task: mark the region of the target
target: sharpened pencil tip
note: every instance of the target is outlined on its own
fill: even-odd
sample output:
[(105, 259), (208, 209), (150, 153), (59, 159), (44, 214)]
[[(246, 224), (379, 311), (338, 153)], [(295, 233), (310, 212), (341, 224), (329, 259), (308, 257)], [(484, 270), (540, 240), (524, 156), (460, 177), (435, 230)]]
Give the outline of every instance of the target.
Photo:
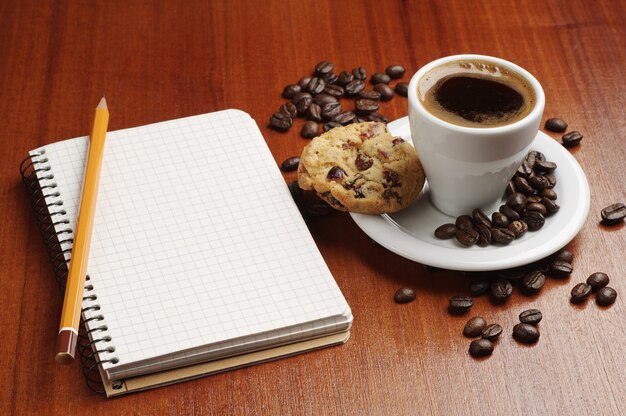
[(108, 109), (105, 97), (103, 95), (98, 105), (97, 104), (97, 108), (103, 108)]

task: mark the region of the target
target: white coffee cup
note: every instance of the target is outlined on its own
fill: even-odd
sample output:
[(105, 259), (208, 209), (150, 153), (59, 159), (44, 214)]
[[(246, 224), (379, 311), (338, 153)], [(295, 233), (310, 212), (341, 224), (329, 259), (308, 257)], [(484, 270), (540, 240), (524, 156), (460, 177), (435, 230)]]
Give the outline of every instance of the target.
[[(492, 212), (500, 202), (508, 182), (524, 159), (538, 131), (545, 104), (544, 92), (538, 81), (528, 72), (519, 66), (505, 60), (489, 56), (466, 54), (445, 57), (431, 62), (420, 69), (411, 79), (408, 92), (409, 108), (409, 117), (412, 139), (424, 169), (430, 190), (429, 195), (434, 206), (447, 215), (454, 216), (469, 214), (476, 208), (482, 209), (486, 212)], [(429, 73), (445, 65), (449, 65), (455, 61), (468, 62), (485, 62), (514, 73), (527, 82), (535, 96), (535, 105), (526, 116), (512, 123), (493, 127), (469, 127), (442, 120), (429, 111), (418, 97), (419, 89)]]

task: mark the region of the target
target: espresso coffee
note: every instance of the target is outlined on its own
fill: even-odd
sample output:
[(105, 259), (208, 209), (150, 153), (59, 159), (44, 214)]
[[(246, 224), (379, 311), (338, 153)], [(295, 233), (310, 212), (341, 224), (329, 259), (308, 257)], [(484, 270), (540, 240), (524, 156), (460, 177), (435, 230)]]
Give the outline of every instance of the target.
[(534, 92), (528, 81), (515, 72), (499, 65), (483, 61), (455, 61), (435, 68), (428, 72), (420, 81), (417, 90), (418, 98), (426, 109), (434, 116), (444, 121), (461, 126), (485, 128), (496, 127), (513, 123), (522, 119), (529, 114), (535, 105), (536, 99)]

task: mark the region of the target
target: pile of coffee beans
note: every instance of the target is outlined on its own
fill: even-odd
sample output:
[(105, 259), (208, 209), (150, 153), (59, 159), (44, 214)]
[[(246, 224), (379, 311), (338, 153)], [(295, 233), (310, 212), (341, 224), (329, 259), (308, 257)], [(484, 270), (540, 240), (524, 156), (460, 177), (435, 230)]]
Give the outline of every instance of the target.
[[(358, 122), (373, 121), (388, 123), (388, 119), (379, 112), (380, 102), (389, 101), (397, 94), (406, 97), (408, 92), (408, 82), (396, 82), (394, 87), (390, 86), (391, 80), (401, 79), (405, 73), (405, 68), (397, 64), (388, 66), (384, 72), (374, 73), (369, 79), (372, 89), (367, 89), (367, 71), (362, 67), (356, 67), (349, 71), (342, 71), (337, 74), (334, 73), (334, 65), (328, 61), (322, 61), (316, 65), (312, 74), (302, 78), (296, 83), (285, 85), (281, 95), (288, 100), (280, 106), (278, 111), (271, 115), (269, 122), (271, 127), (279, 131), (288, 131), (294, 124), (294, 120), (298, 117), (306, 119), (300, 130), (301, 137), (312, 138), (320, 135), (320, 123), (324, 132), (336, 127)], [(349, 108), (346, 102), (339, 102), (343, 98), (354, 100), (354, 104)]]
[(608, 275), (603, 272), (595, 272), (590, 275), (585, 282), (576, 284), (571, 290), (571, 296), (570, 301), (573, 303), (584, 303), (590, 295), (594, 292), (596, 293), (596, 303), (600, 306), (609, 306), (613, 304), (617, 297), (617, 293), (614, 288), (608, 287), (610, 280)]
[(554, 173), (557, 167), (555, 163), (548, 161), (543, 153), (536, 151), (530, 151), (505, 189), (506, 202), (500, 206), (499, 211), (488, 215), (480, 209), (476, 209), (469, 215), (462, 215), (457, 218), (454, 224), (450, 223), (440, 225), (433, 234), (440, 239), (449, 239), (454, 238), (463, 247), (470, 247), (474, 245), (485, 247), (491, 244), (506, 245), (523, 236), (528, 231), (536, 231), (542, 228), (546, 218), (556, 213), (560, 208), (556, 201), (558, 196), (554, 190), (557, 181)]

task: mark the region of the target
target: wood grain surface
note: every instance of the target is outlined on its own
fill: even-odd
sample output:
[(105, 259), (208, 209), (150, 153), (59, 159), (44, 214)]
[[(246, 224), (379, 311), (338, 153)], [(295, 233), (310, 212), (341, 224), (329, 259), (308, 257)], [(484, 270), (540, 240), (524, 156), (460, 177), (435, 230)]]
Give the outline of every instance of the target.
[[(624, 1), (363, 1), (81, 1), (0, 1), (0, 199), (1, 203), (0, 370), (0, 414), (204, 414), (495, 415), (626, 415), (626, 226), (600, 226), (600, 209), (613, 202), (626, 202), (625, 71), (626, 8)], [(460, 53), (479, 53), (502, 57), (525, 67), (541, 81), (547, 96), (544, 118), (559, 116), (584, 135), (583, 143), (570, 151), (587, 174), (591, 192), (591, 212), (581, 232), (568, 246), (575, 256), (573, 275), (567, 280), (549, 280), (539, 295), (524, 297), (517, 289), (506, 304), (493, 306), (485, 296), (477, 299), (469, 316), (450, 316), (445, 309), (450, 295), (467, 293), (468, 277), (457, 272), (432, 272), (373, 243), (344, 212), (308, 220), (308, 226), (354, 313), (353, 336), (347, 344), (147, 392), (109, 400), (87, 390), (78, 365), (64, 367), (54, 364), (54, 349), (63, 295), (57, 288), (18, 173), (18, 166), (29, 150), (62, 139), (88, 134), (95, 104), (104, 93), (111, 109), (110, 131), (227, 108), (247, 110), (258, 123), (277, 162), (299, 153), (307, 141), (299, 136), (297, 127), (284, 134), (267, 128), (269, 117), (284, 101), (280, 96), (283, 86), (309, 74), (317, 62), (330, 59), (339, 71), (361, 65), (373, 74), (396, 62), (407, 67), (406, 82), (419, 67), (438, 57)], [(478, 361), (467, 354), (469, 342), (461, 333), (465, 321), (476, 313), (505, 328), (492, 356)], [(592, 300), (577, 307), (568, 302), (570, 288), (596, 270), (608, 273), (619, 296), (613, 307), (599, 308)], [(535, 306), (544, 312), (539, 343), (531, 347), (519, 345), (510, 335), (520, 311)], [(407, 115), (407, 99), (398, 97), (382, 105), (381, 112), (391, 119)], [(404, 306), (393, 303), (393, 293), (402, 286), (415, 288), (417, 300)]]

